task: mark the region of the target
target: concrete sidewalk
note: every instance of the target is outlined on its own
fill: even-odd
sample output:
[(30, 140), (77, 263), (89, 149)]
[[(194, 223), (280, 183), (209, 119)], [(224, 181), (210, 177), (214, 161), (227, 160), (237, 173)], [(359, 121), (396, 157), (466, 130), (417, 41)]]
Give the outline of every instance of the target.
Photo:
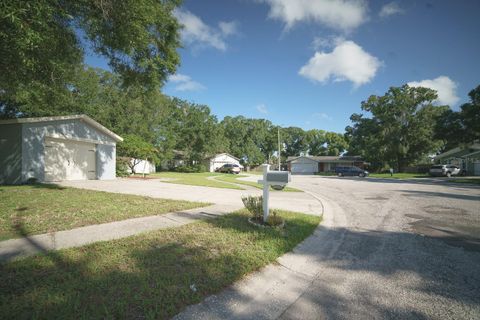
[(244, 206), (217, 204), (211, 206), (153, 216), (142, 217), (101, 224), (82, 227), (75, 229), (31, 236), (24, 238), (7, 240), (0, 242), (0, 261), (7, 261), (41, 252), (81, 246), (95, 242), (117, 239), (126, 237), (149, 231), (181, 226), (199, 220), (211, 218), (227, 214), (242, 208)]
[[(323, 257), (331, 255), (330, 247), (321, 244), (338, 241), (339, 233), (335, 231), (335, 225), (340, 224), (345, 215), (339, 206), (321, 199), (322, 206), (317, 207), (317, 214), (323, 214), (322, 222), (311, 236), (306, 239), (292, 251), (278, 258), (277, 264), (271, 264), (239, 281), (218, 294), (207, 297), (203, 302), (188, 307), (182, 312), (176, 315), (173, 319), (251, 319), (274, 319), (281, 318), (288, 307), (299, 298), (318, 276), (322, 269), (319, 263)], [(310, 193), (319, 203), (320, 198)], [(284, 318), (296, 318), (293, 314)]]

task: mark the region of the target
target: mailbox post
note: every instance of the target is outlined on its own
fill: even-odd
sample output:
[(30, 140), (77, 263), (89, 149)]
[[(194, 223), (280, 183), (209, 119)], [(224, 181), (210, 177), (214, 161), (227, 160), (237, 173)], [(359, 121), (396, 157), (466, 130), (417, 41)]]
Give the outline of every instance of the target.
[(287, 183), (291, 181), (290, 172), (286, 171), (270, 171), (269, 169), (270, 165), (264, 163), (263, 168), (263, 179), (258, 181), (259, 184), (263, 184), (263, 219), (265, 223), (268, 219), (269, 211), (269, 189), (271, 185), (276, 186), (282, 186), (284, 187)]

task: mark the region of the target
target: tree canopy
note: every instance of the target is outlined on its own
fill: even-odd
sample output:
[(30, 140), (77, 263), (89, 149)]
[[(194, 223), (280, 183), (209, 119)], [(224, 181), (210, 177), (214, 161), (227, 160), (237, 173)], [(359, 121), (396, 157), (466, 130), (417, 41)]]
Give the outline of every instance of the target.
[(443, 150), (447, 150), (456, 147), (460, 144), (468, 144), (480, 139), (480, 85), (469, 92), (470, 101), (460, 106), (460, 110), (458, 111), (448, 110), (441, 116), (437, 125), (435, 137), (444, 141), (445, 144)]
[(0, 71), (0, 108), (4, 109), (3, 114), (14, 115), (23, 111), (22, 106), (25, 99), (34, 96), (38, 99), (62, 103), (63, 96), (67, 94), (77, 76), (77, 71), (82, 72), (84, 55), (87, 53), (100, 55), (106, 58), (114, 73), (119, 75), (123, 86), (138, 86), (145, 89), (156, 89), (164, 82), (169, 74), (174, 73), (180, 61), (177, 49), (180, 45), (179, 34), (179, 24), (171, 12), (180, 4), (178, 0), (155, 1), (149, 0), (129, 0), (125, 1), (103, 0), (40, 0), (36, 1), (1, 1), (0, 6)]
[[(436, 106), (432, 103), (437, 97), (436, 91), (421, 87), (411, 87), (405, 85), (401, 87), (391, 87), (385, 95), (381, 96), (372, 95), (367, 100), (362, 102), (361, 109), (366, 113), (362, 114), (353, 114), (350, 118), (354, 125), (346, 127), (346, 136), (349, 143), (348, 153), (363, 156), (366, 160), (383, 165), (387, 164), (401, 171), (407, 166), (412, 164), (421, 159), (428, 153), (434, 153), (441, 146), (441, 141), (433, 139), (437, 122), (443, 113), (448, 110), (448, 106)], [(365, 114), (372, 114), (370, 119)]]

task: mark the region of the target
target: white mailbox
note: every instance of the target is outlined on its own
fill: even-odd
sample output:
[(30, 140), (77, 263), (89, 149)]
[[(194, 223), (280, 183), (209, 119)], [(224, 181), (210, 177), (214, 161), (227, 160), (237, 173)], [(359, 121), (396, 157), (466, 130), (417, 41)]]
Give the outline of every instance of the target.
[(270, 165), (264, 163), (263, 168), (263, 180), (260, 180), (257, 182), (263, 185), (263, 219), (265, 223), (268, 219), (269, 211), (269, 190), (270, 186), (277, 190), (281, 190), (291, 181), (291, 177), (290, 172), (286, 171), (269, 171)]

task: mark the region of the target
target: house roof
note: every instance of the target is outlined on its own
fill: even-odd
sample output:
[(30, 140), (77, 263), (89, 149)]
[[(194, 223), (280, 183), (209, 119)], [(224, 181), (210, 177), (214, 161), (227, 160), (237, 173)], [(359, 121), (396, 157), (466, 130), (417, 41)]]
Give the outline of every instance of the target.
[(240, 159), (228, 153), (218, 153), (220, 154), (210, 155), (212, 156), (208, 156), (204, 159), (209, 159), (220, 156), (221, 155), (226, 155), (231, 157), (238, 161), (240, 160)]
[(434, 158), (437, 159), (439, 159), (450, 156), (455, 154), (456, 153), (464, 151), (462, 150), (471, 149), (480, 150), (480, 143), (473, 143), (473, 144), (463, 147), (458, 147), (454, 148), (435, 156)]
[(290, 162), (296, 159), (303, 158), (309, 159), (318, 162), (335, 162), (356, 161), (363, 161), (360, 156), (344, 156), (346, 157), (338, 156), (293, 156), (287, 158), (287, 162)]
[(70, 120), (79, 120), (89, 124), (89, 125), (111, 137), (117, 142), (123, 141), (123, 138), (114, 133), (102, 125), (86, 115), (83, 114), (79, 115), (61, 116), (45, 117), (23, 118), (19, 118), (4, 120), (0, 120), (0, 124), (30, 123), (49, 122), (61, 121)]

